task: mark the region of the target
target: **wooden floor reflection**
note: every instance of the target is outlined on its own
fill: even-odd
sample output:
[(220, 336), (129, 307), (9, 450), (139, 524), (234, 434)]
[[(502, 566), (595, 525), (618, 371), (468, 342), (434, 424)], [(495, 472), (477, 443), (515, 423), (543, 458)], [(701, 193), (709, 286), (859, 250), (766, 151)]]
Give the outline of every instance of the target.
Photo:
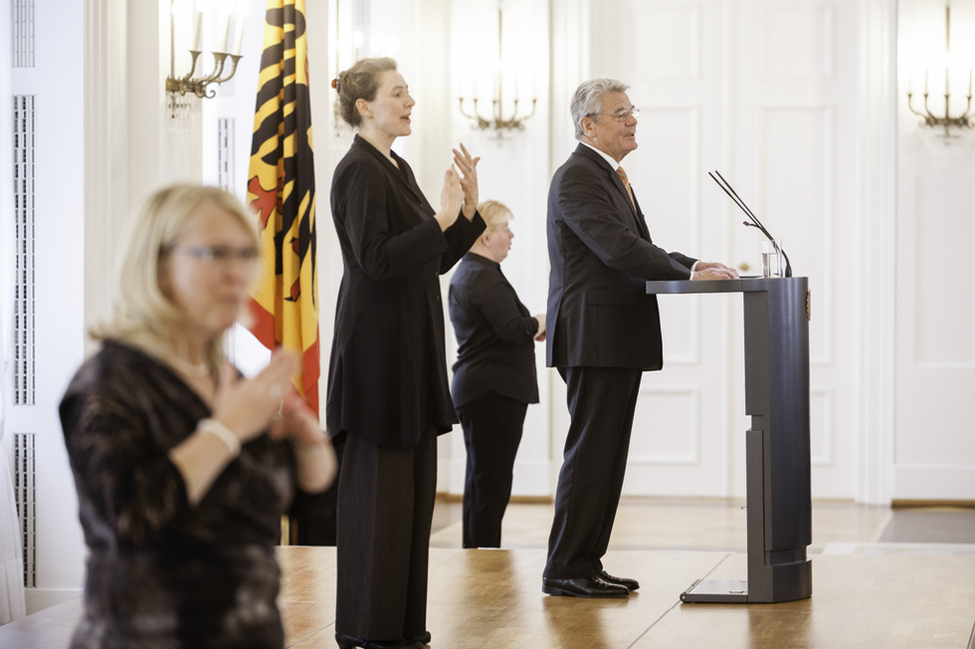
[[(587, 600), (546, 596), (539, 590), (552, 505), (512, 505), (505, 520), (502, 550), (460, 550), (460, 526), (456, 504), (440, 503), (432, 541), (428, 625), (436, 649), (532, 648), (571, 649), (779, 649), (783, 648), (864, 649), (964, 649), (971, 646), (975, 615), (975, 539), (966, 545), (958, 532), (975, 519), (975, 509), (946, 512), (943, 532), (934, 535), (935, 512), (927, 512), (923, 532), (928, 543), (918, 543), (907, 524), (893, 525), (899, 510), (842, 503), (813, 503), (814, 542), (810, 549), (813, 568), (813, 596), (807, 600), (769, 605), (680, 604), (679, 595), (698, 578), (745, 579), (744, 512), (737, 503), (717, 501), (630, 499), (623, 502), (605, 565), (610, 572), (639, 579), (643, 588), (624, 600)], [(284, 575), (280, 603), (285, 619), (288, 648), (334, 648), (335, 548), (286, 547), (278, 549)], [(80, 613), (80, 600), (71, 600), (0, 628), (0, 648), (65, 648), (72, 625)]]
[[(788, 603), (735, 605), (681, 604), (678, 595), (697, 578), (707, 575), (720, 578), (744, 577), (744, 555), (715, 552), (611, 551), (606, 560), (615, 572), (641, 578), (642, 589), (623, 600), (589, 600), (544, 596), (539, 589), (544, 550), (470, 550), (432, 549), (431, 588), (427, 619), (435, 647), (466, 649), (527, 647), (576, 649), (671, 648), (694, 649), (771, 649), (794, 648), (860, 649), (956, 649), (968, 647), (975, 619), (975, 555), (818, 555), (813, 557), (814, 593), (811, 599)], [(334, 576), (332, 548), (284, 548), (281, 557), (288, 576), (282, 596), (289, 646), (303, 649), (334, 648), (332, 621), (335, 593), (326, 585)]]

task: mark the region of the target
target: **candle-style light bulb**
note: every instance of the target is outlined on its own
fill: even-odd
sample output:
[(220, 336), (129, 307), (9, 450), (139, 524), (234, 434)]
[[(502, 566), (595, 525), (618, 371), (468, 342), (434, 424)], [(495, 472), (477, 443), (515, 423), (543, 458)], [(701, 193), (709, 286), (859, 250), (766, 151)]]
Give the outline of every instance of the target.
[(230, 43), (230, 31), (231, 15), (229, 12), (225, 22), (223, 35), (219, 42), (220, 49), (219, 51), (225, 53), (229, 51)]
[(241, 51), (246, 17), (246, 13), (241, 13), (237, 22), (237, 29), (233, 54), (239, 56)]
[(195, 22), (192, 50), (197, 51), (202, 51), (201, 45), (202, 43), (202, 32), (203, 12), (199, 10), (195, 10)]

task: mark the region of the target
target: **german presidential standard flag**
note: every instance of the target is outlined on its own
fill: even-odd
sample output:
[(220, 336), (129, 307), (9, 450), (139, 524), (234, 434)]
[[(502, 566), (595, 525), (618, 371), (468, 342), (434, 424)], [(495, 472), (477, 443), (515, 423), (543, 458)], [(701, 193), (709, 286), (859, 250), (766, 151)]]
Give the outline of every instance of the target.
[(293, 379), (297, 388), (317, 414), (319, 408), (318, 383), (320, 372), (317, 290), (315, 195), (304, 0), (268, 0), (250, 163), (247, 201), (258, 215), (263, 253), (263, 276), (252, 296), (252, 332), (270, 350), (280, 345), (302, 353), (302, 377)]

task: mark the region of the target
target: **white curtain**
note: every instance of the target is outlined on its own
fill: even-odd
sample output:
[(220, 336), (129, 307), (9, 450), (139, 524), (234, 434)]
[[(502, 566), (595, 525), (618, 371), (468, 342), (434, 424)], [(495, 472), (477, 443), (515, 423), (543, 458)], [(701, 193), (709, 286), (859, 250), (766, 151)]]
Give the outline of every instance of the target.
[[(10, 473), (3, 440), (5, 431), (5, 417), (7, 408), (5, 384), (7, 375), (6, 338), (7, 326), (0, 326), (0, 359), (4, 368), (0, 375), (0, 625), (26, 616), (22, 550), (20, 539), (20, 527), (14, 495), (12, 477)], [(7, 324), (3, 317), (4, 312), (3, 301), (0, 299), (0, 323)]]

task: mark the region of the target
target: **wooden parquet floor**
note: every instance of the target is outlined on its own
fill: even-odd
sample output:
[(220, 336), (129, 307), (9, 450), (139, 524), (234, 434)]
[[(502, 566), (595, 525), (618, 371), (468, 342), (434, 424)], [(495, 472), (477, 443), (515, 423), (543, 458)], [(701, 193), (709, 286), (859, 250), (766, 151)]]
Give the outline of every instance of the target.
[[(449, 512), (436, 524), (431, 555), (428, 625), (436, 649), (530, 648), (575, 649), (781, 649), (785, 648), (858, 649), (965, 649), (971, 646), (975, 615), (975, 545), (898, 543), (882, 537), (892, 510), (843, 504), (814, 505), (814, 536), (823, 540), (809, 549), (813, 564), (813, 596), (806, 600), (775, 604), (681, 604), (678, 596), (698, 578), (745, 578), (744, 533), (738, 538), (736, 506), (723, 502), (649, 502), (622, 506), (613, 544), (604, 562), (610, 572), (640, 579), (641, 589), (624, 600), (586, 600), (542, 595), (540, 581), (550, 505), (523, 505), (510, 508), (505, 527), (505, 550), (462, 550), (454, 540), (459, 524)], [(303, 649), (334, 648), (335, 548), (285, 547), (278, 551), (284, 574), (280, 603), (285, 619), (288, 647)], [(80, 611), (80, 599), (73, 599), (0, 628), (0, 648), (63, 648)]]

